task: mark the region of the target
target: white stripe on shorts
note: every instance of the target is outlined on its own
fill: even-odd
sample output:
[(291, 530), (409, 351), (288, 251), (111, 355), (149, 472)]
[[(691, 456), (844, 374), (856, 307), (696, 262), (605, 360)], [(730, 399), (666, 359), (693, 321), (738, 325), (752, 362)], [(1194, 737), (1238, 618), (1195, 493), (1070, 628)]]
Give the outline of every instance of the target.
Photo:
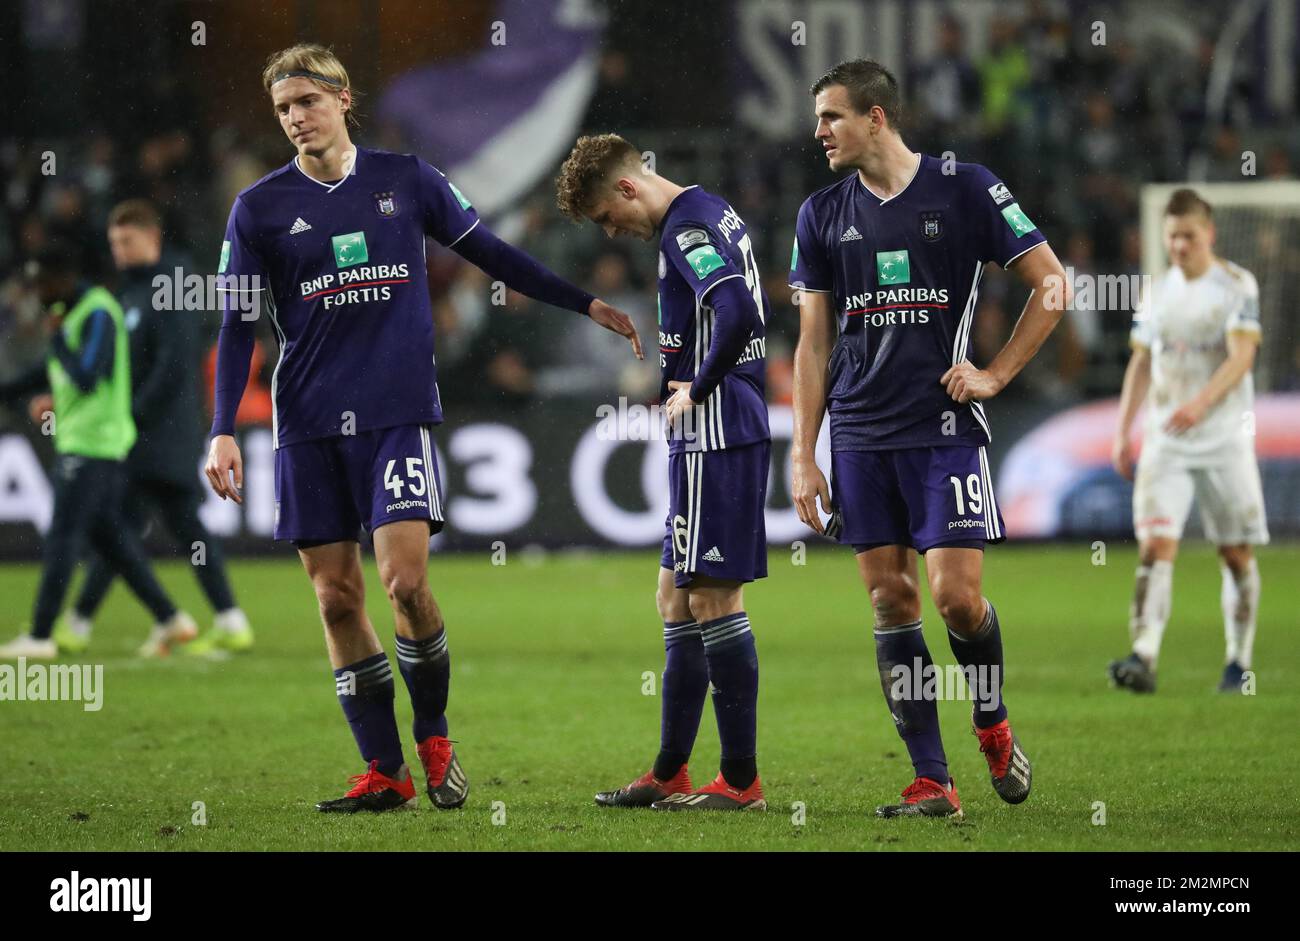
[(424, 463), (424, 474), (428, 498), (428, 503), (431, 520), (442, 521), (443, 517), (433, 469), (433, 454), (430, 436), (427, 426), (421, 426), (420, 431)]
[(694, 572), (697, 568), (699, 535), (701, 518), (701, 505), (704, 452), (686, 453), (688, 477), (687, 512), (688, 546), (686, 562), (686, 572)]
[(996, 501), (993, 490), (993, 483), (985, 449), (982, 445), (979, 449), (979, 456), (981, 468), (981, 474), (985, 497), (985, 505), (986, 527), (991, 534), (991, 538), (1001, 538), (1002, 532), (998, 520)]

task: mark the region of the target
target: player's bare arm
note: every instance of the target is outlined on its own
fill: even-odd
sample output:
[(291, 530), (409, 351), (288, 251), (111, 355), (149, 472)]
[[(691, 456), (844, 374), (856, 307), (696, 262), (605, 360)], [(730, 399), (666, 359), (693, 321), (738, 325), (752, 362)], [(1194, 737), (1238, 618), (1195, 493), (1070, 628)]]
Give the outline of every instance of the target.
[(1116, 433), (1112, 448), (1112, 466), (1126, 481), (1134, 478), (1134, 457), (1130, 435), (1132, 424), (1148, 392), (1151, 376), (1151, 357), (1149, 348), (1135, 342), (1123, 379)]
[(1258, 332), (1251, 330), (1235, 330), (1228, 333), (1226, 339), (1228, 355), (1199, 393), (1177, 410), (1168, 420), (1165, 430), (1174, 434), (1183, 433), (1198, 424), (1212, 408), (1252, 370), (1260, 339)]
[(1042, 345), (1072, 301), (1073, 293), (1062, 265), (1049, 245), (1042, 242), (1012, 263), (1010, 268), (1032, 292), (1009, 340), (985, 369), (979, 369), (967, 361), (954, 365), (939, 380), (953, 399), (961, 404), (989, 399), (1001, 392), (1028, 363)]
[(818, 499), (825, 512), (830, 513), (830, 490), (824, 475), (816, 465), (815, 456), (816, 443), (826, 408), (828, 365), (836, 334), (836, 326), (829, 293), (800, 291), (800, 333), (794, 359), (793, 401), (794, 421), (792, 452), (792, 497), (800, 520), (821, 535), (825, 531), (817, 510)]

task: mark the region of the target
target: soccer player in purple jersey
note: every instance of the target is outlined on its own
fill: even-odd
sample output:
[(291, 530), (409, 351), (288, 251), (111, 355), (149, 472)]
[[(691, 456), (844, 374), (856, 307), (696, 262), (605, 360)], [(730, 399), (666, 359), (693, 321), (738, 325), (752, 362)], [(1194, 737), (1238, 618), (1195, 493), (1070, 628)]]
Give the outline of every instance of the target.
[(441, 487), (430, 431), (443, 417), (437, 388), (431, 303), (425, 281), (425, 238), (432, 237), (507, 285), (533, 298), (580, 313), (629, 339), (638, 357), (641, 344), (628, 317), (556, 276), (485, 229), (469, 201), (440, 172), (417, 157), (355, 147), (346, 128), (354, 100), (345, 68), (329, 49), (301, 44), (271, 56), (262, 78), (281, 126), (298, 151), (294, 159), (239, 194), (231, 210), (219, 268), (225, 280), (225, 313), (219, 338), (214, 420), (206, 474), (216, 494), (242, 503), (242, 459), (233, 435), (236, 410), (246, 384), (257, 311), (266, 311), (279, 338), (280, 356), (272, 381), (276, 512), (275, 537), (295, 544), (316, 593), (340, 702), (367, 768), (343, 797), (316, 805), (323, 812), (384, 811), (416, 803), (394, 716), (394, 682), (388, 659), (366, 614), (358, 531), (372, 532), (377, 565), (394, 614), (399, 667), (414, 706), (414, 733), (430, 799), (438, 809), (460, 807), (469, 787), (449, 739), (446, 712), (450, 671), (443, 617), (428, 588), (428, 538), (443, 527)]
[[(660, 394), (669, 431), (669, 510), (656, 595), (667, 649), (662, 692), (661, 747), (651, 769), (626, 787), (595, 795), (600, 806), (651, 807), (661, 810), (761, 810), (767, 807), (756, 767), (757, 654), (743, 599), (743, 584), (766, 576), (765, 499), (770, 460), (770, 438), (765, 397), (765, 326), (768, 309), (746, 224), (726, 201), (695, 186), (681, 186), (643, 167), (640, 152), (622, 137), (608, 134), (579, 138), (557, 180), (557, 204), (571, 219), (595, 221), (609, 236), (628, 235), (647, 241), (658, 237), (659, 344), (662, 379)], [(687, 767), (710, 685), (721, 746), (720, 773), (711, 784), (693, 791)]]
[[(799, 210), (790, 284), (800, 290), (800, 338), (795, 358), (792, 491), (799, 516), (809, 526), (852, 546), (873, 607), (877, 662), (885, 697), (916, 772), (900, 803), (877, 808), (878, 816), (962, 814), (939, 733), (933, 664), (921, 631), (917, 552), (925, 555), (930, 592), (974, 699), (972, 720), (997, 793), (1010, 804), (1026, 800), (1031, 788), (1031, 765), (1009, 725), (1002, 697), (1003, 651), (997, 612), (981, 593), (983, 547), (1004, 538), (984, 448), (991, 438), (983, 403), (1005, 388), (1039, 349), (1070, 300), (1064, 272), (1050, 247), (1003, 182), (981, 165), (945, 161), (910, 151), (898, 133), (900, 98), (896, 79), (876, 62), (858, 60), (839, 64), (814, 84), (816, 135), (833, 170), (854, 172), (809, 197)], [(1012, 270), (1033, 291), (1012, 336), (984, 370), (966, 360), (979, 280), (988, 261)], [(825, 412), (830, 411), (833, 495), (813, 455)], [(824, 529), (817, 501), (832, 518)]]

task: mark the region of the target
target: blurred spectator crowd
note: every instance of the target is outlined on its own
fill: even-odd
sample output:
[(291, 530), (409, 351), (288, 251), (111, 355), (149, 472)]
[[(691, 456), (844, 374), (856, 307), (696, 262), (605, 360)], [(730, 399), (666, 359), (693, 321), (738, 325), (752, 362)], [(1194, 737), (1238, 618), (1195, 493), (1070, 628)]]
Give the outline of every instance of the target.
[[(1143, 182), (1185, 179), (1194, 153), (1203, 155), (1209, 180), (1242, 180), (1242, 151), (1257, 151), (1257, 179), (1291, 179), (1297, 155), (1296, 116), (1268, 114), (1260, 89), (1234, 75), (1223, 122), (1210, 121), (1205, 104), (1216, 35), (1208, 25), (1195, 52), (1132, 43), (1116, 30), (1102, 46), (1056, 3), (1006, 3), (1008, 15), (994, 19), (986, 50), (976, 55), (959, 17), (942, 16), (933, 55), (902, 70), (905, 106), (904, 137), (915, 150), (988, 164), (1008, 183), (1034, 222), (1047, 233), (1063, 263), (1083, 273), (1140, 274), (1138, 195)], [(195, 260), (197, 272), (213, 271), (228, 210), (235, 193), (289, 158), (288, 147), (269, 120), (265, 140), (249, 140), (220, 123), (205, 127), (178, 118), (170, 128), (155, 115), (142, 136), (89, 128), (74, 139), (0, 137), (0, 172), (5, 180), (0, 224), (0, 378), (39, 356), (44, 342), (36, 305), (20, 285), (21, 260), (54, 236), (80, 245), (89, 274), (113, 284), (103, 230), (109, 209), (120, 199), (146, 195), (163, 211), (169, 247)], [(490, 222), (499, 234), (635, 318), (648, 356), (636, 364), (623, 340), (492, 285), (484, 275), (445, 250), (430, 250), (428, 275), (433, 301), (443, 401), (513, 408), (561, 397), (600, 402), (618, 393), (643, 402), (658, 395), (655, 295), (656, 255), (651, 244), (607, 242), (595, 226), (575, 227), (556, 212), (549, 179), (513, 212)], [(757, 247), (774, 313), (769, 325), (769, 394), (774, 401), (790, 400), (790, 364), (798, 322), (785, 271), (797, 208), (805, 195), (833, 181), (810, 137), (790, 142), (769, 142), (737, 126), (674, 123), (674, 102), (660, 100), (633, 22), (606, 35), (598, 87), (583, 125), (584, 132), (618, 131), (659, 156), (659, 171), (681, 183), (699, 183), (728, 197), (763, 243)], [(1128, 311), (1072, 310), (1021, 381), (1017, 393), (1057, 404), (1117, 393), (1127, 352)], [(985, 363), (1005, 341), (1026, 294), (1012, 278), (989, 275), (981, 288), (972, 359)], [(1300, 342), (1292, 332), (1295, 355), (1275, 386), (1300, 386)], [(220, 317), (210, 311), (205, 324), (214, 338)], [(55, 173), (42, 172), (48, 153), (56, 160)], [(266, 363), (275, 363), (268, 330)]]

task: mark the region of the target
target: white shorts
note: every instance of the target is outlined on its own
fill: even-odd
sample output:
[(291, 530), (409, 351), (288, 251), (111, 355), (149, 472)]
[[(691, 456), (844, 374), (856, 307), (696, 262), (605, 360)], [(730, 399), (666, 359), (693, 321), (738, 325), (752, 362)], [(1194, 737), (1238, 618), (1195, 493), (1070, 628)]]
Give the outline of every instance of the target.
[(1226, 453), (1221, 463), (1187, 466), (1186, 462), (1153, 448), (1144, 450), (1138, 463), (1133, 499), (1133, 516), (1138, 539), (1160, 538), (1181, 539), (1194, 497), (1199, 509), (1205, 537), (1215, 545), (1266, 544), (1269, 540), (1260, 474), (1254, 451), (1242, 450)]

